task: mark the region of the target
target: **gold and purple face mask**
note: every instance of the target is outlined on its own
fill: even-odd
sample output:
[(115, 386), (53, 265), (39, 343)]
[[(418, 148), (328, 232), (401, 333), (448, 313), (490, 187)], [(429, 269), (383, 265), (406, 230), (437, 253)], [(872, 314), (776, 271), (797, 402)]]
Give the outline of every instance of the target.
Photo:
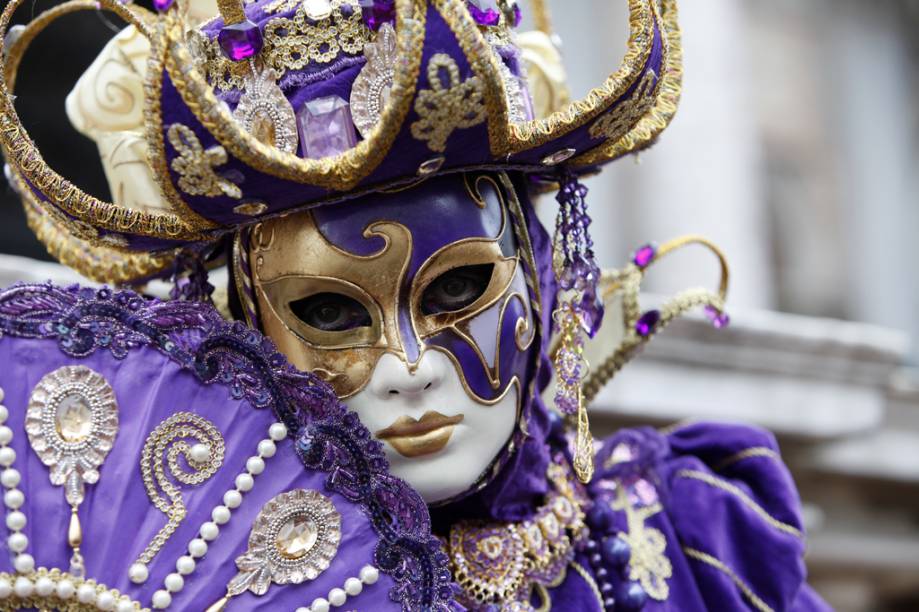
[(510, 181), (503, 175), (448, 175), (399, 192), (382, 194), (264, 222), (254, 228), (245, 241), (260, 325), (296, 367), (322, 375), (343, 399), (362, 391), (383, 353), (396, 354), (412, 372), (426, 351), (441, 351), (452, 360), (468, 394), (485, 405), (497, 402), (514, 383), (522, 388), (533, 365), (537, 331), (528, 282), (532, 258), (518, 246), (518, 234), (526, 236)]

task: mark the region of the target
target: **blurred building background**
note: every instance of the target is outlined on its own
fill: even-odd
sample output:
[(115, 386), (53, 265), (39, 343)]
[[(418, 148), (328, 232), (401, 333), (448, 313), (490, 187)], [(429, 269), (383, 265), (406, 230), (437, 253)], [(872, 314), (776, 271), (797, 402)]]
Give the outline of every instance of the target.
[[(603, 265), (620, 266), (635, 246), (688, 233), (703, 233), (724, 248), (731, 262), (731, 329), (715, 332), (702, 319), (686, 321), (667, 330), (596, 399), (594, 421), (609, 430), (625, 424), (663, 424), (687, 418), (737, 419), (762, 424), (775, 432), (801, 490), (809, 536), (808, 564), (812, 583), (839, 612), (919, 611), (919, 395), (916, 370), (919, 347), (919, 274), (915, 271), (919, 226), (919, 2), (836, 0), (691, 0), (680, 3), (685, 75), (680, 110), (658, 144), (635, 161), (626, 159), (590, 182), (595, 239)], [(552, 6), (575, 98), (599, 82), (621, 56), (628, 29), (626, 2), (556, 0)], [(649, 275), (647, 288), (662, 295), (700, 284), (715, 287), (717, 267), (710, 255), (702, 250), (677, 255)]]
[[(775, 431), (800, 487), (810, 539), (808, 558), (812, 584), (841, 612), (919, 611), (919, 274), (914, 270), (919, 232), (919, 0), (684, 0), (680, 6), (685, 54), (684, 90), (679, 113), (656, 147), (588, 181), (598, 253), (604, 266), (622, 265), (636, 245), (689, 233), (703, 233), (723, 247), (732, 263), (731, 328), (715, 333), (699, 318), (673, 326), (597, 398), (594, 422), (608, 431), (624, 424), (665, 424), (687, 418), (737, 419), (758, 423)], [(108, 195), (94, 145), (70, 129), (63, 114), (64, 96), (116, 27), (93, 15), (82, 15), (52, 26), (27, 57), (18, 84), (20, 114), (50, 163), (96, 196)], [(618, 65), (627, 37), (626, 0), (552, 0), (553, 10), (575, 97), (583, 94)], [(646, 288), (659, 294), (716, 281), (714, 262), (707, 253), (688, 251), (656, 266)], [(6, 188), (0, 203), (0, 252), (47, 260), (43, 248), (28, 233), (16, 197)], [(66, 272), (28, 260), (7, 260), (0, 285), (21, 278), (66, 278)]]

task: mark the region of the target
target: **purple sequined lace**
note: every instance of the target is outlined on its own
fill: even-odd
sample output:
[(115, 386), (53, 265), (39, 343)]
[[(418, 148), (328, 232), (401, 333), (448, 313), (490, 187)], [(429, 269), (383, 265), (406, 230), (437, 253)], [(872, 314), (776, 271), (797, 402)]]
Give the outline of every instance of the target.
[(305, 467), (328, 472), (327, 486), (360, 506), (370, 518), (380, 539), (375, 552), (376, 565), (396, 581), (389, 596), (406, 610), (453, 610), (453, 587), (446, 556), (431, 531), (428, 510), (422, 498), (404, 482), (390, 475), (382, 448), (353, 413), (349, 413), (330, 388), (312, 374), (301, 372), (289, 365), (270, 340), (242, 324), (225, 322), (213, 307), (200, 302), (149, 300), (132, 292), (37, 284), (17, 285), (0, 292), (0, 335), (55, 340), (64, 354), (81, 359), (103, 349), (123, 359), (130, 350), (143, 346), (155, 347), (207, 384), (227, 384), (234, 399), (244, 397), (258, 408), (270, 408), (298, 440), (298, 450)]

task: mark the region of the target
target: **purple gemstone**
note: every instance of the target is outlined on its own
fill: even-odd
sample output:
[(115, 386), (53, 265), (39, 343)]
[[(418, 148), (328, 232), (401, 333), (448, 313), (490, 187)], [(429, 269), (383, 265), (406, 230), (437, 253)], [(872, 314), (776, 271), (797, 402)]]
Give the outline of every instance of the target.
[(366, 26), (370, 29), (376, 31), (385, 23), (393, 23), (396, 17), (395, 0), (359, 0), (359, 5), (362, 11), (362, 17)]
[(706, 305), (704, 309), (705, 315), (716, 329), (721, 329), (727, 327), (730, 322), (730, 318), (728, 314), (720, 311), (712, 305)]
[(652, 244), (646, 244), (637, 249), (634, 253), (632, 260), (634, 264), (640, 268), (645, 268), (653, 261), (656, 255), (656, 246)]
[(649, 336), (655, 329), (660, 320), (660, 312), (655, 309), (648, 311), (641, 315), (635, 325), (635, 329), (640, 336), (645, 337)]
[(585, 293), (580, 306), (581, 313), (582, 327), (589, 337), (593, 338), (599, 330), (604, 314), (604, 306), (602, 301), (593, 289), (588, 289)]
[(156, 10), (160, 12), (164, 12), (170, 8), (174, 2), (174, 0), (153, 0), (153, 5)]
[(232, 61), (237, 62), (245, 60), (255, 55), (262, 49), (263, 39), (259, 26), (248, 20), (225, 26), (218, 32), (218, 42), (224, 55)]
[(312, 100), (303, 105), (297, 114), (303, 157), (316, 159), (337, 155), (354, 147), (357, 141), (356, 131), (348, 102), (337, 96), (330, 96)]
[(513, 13), (513, 21), (512, 26), (515, 28), (519, 26), (522, 20), (522, 13), (519, 5), (515, 4), (512, 9)]
[(492, 3), (485, 0), (468, 0), (468, 8), (470, 13), (477, 24), (484, 26), (495, 26), (499, 24), (500, 20), (500, 13), (496, 10), (492, 8), (482, 8), (476, 5), (486, 5)]

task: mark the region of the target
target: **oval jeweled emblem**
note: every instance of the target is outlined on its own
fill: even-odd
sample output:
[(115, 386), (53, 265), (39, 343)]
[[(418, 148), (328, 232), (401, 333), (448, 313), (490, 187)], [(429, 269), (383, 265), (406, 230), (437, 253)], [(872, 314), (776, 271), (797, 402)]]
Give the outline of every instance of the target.
[(314, 579), (327, 568), (337, 552), (341, 537), (341, 516), (329, 498), (314, 490), (296, 489), (278, 495), (265, 504), (254, 521), (248, 542), (248, 550), (235, 560), (240, 572), (228, 584), (228, 598), (249, 590), (257, 595), (263, 595), (271, 584), (298, 584)]
[(64, 486), (67, 502), (72, 506), (78, 506), (83, 500), (85, 485), (95, 483), (99, 478), (99, 468), (112, 448), (118, 429), (118, 408), (113, 390), (102, 375), (85, 366), (65, 366), (48, 374), (41, 379), (32, 392), (26, 415), (25, 426), (31, 447), (50, 470), (50, 481), (57, 486)]

